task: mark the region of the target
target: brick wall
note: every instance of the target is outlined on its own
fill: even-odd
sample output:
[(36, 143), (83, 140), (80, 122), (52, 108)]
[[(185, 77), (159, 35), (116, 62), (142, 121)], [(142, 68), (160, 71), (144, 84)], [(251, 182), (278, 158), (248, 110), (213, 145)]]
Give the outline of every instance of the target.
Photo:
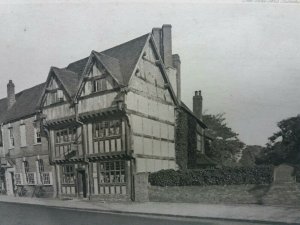
[(277, 205), (283, 205), (300, 206), (300, 183), (292, 183), (278, 186), (277, 184), (265, 185), (234, 185), (220, 186), (216, 185), (206, 186), (194, 186), (172, 187), (165, 187), (149, 186), (149, 201), (160, 202), (180, 202), (191, 203), (236, 204), (254, 204)]

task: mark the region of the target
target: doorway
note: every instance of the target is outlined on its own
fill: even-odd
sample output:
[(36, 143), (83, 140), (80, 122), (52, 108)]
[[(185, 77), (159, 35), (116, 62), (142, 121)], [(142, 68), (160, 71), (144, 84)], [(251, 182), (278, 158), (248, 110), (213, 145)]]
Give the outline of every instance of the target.
[(78, 184), (78, 197), (85, 198), (87, 198), (87, 186), (86, 175), (85, 170), (78, 170), (77, 178)]
[(13, 195), (17, 194), (14, 192), (16, 192), (15, 185), (14, 172), (10, 172), (11, 176), (12, 185), (12, 189)]

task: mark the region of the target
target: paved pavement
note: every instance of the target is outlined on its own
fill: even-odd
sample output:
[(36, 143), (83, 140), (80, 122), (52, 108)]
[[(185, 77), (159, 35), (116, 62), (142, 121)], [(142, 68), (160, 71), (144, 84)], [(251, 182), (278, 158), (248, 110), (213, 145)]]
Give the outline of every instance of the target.
[[(103, 212), (80, 211), (76, 209), (72, 209), (33, 205), (28, 205), (16, 203), (10, 203), (0, 202), (0, 224), (7, 225), (95, 225), (93, 224), (102, 225), (174, 225), (252, 225), (254, 224), (249, 222), (222, 220), (203, 219), (193, 218), (184, 218), (160, 216), (148, 216), (144, 215), (142, 216), (134, 214), (126, 214)], [(254, 223), (256, 224), (263, 225), (262, 223)]]
[(152, 215), (163, 216), (163, 215), (176, 217), (197, 218), (209, 218), (232, 219), (236, 219), (250, 221), (265, 221), (274, 223), (277, 222), (280, 224), (285, 223), (289, 223), (300, 224), (300, 208), (296, 208), (279, 206), (242, 205), (231, 205), (209, 204), (177, 203), (167, 203), (149, 202), (145, 203), (123, 202), (108, 202), (79, 200), (64, 200), (54, 199), (32, 198), (4, 196), (0, 196), (0, 202), (20, 203), (38, 205), (48, 206), (89, 211), (123, 213), (130, 213), (136, 215)]

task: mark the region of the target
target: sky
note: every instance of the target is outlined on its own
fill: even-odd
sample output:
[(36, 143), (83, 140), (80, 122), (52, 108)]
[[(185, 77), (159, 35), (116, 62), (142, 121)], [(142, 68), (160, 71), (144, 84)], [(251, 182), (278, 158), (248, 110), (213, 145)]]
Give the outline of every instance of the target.
[(241, 140), (250, 145), (264, 145), (269, 137), (277, 130), (276, 123), (283, 119), (300, 114), (300, 0), (269, 0), (201, 1), (157, 0), (125, 1), (44, 1), (0, 0), (0, 98), (6, 97), (6, 84), (11, 78), (15, 84), (17, 92), (46, 81), (50, 66), (64, 67), (72, 62), (88, 56), (92, 50), (101, 51), (135, 38), (151, 31), (153, 27), (159, 27), (165, 24), (172, 24), (173, 52), (181, 56), (182, 99), (191, 109), (194, 90), (202, 90), (204, 101), (204, 112), (211, 114), (224, 113), (228, 126), (238, 133)]

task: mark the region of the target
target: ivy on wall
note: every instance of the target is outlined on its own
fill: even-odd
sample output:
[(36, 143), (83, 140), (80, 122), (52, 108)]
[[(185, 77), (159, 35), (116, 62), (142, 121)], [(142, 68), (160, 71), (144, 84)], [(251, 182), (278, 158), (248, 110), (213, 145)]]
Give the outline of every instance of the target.
[(176, 123), (176, 132), (175, 136), (176, 140), (175, 146), (176, 156), (176, 161), (179, 167), (179, 169), (184, 169), (197, 168), (197, 137), (196, 135), (197, 123), (196, 119), (189, 115), (184, 111), (182, 110), (178, 110), (177, 112)]
[(176, 119), (175, 142), (175, 146), (176, 162), (179, 167), (179, 169), (187, 169), (188, 165), (188, 115), (181, 110), (179, 108), (176, 113)]

